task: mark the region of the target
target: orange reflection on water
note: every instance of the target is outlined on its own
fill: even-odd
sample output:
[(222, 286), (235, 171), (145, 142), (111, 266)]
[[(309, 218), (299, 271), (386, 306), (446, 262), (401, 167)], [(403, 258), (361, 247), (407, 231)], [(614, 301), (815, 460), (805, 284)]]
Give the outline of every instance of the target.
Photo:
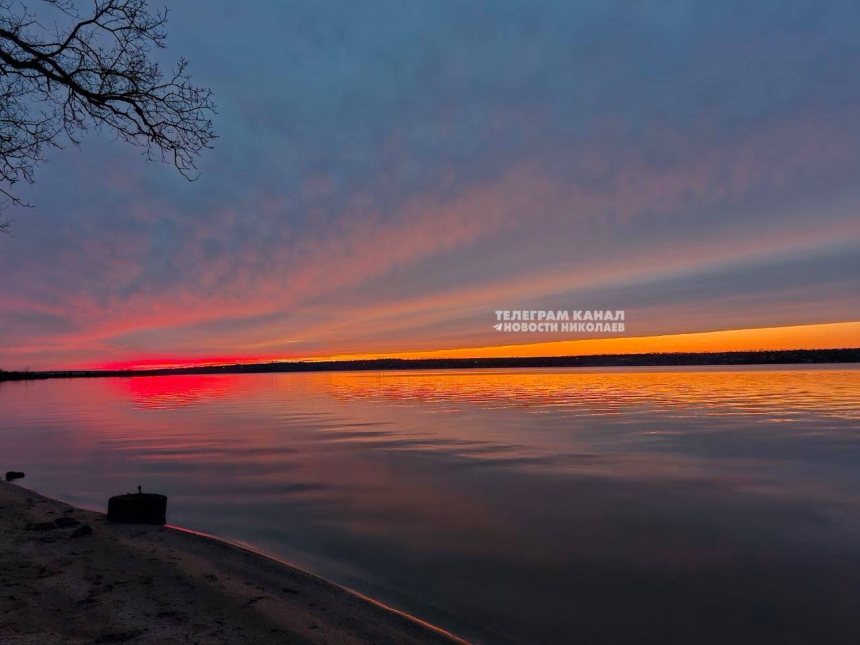
[(720, 410), (751, 415), (767, 414), (772, 420), (814, 410), (818, 414), (860, 419), (860, 369), (842, 366), (837, 369), (825, 367), (801, 371), (797, 369), (755, 368), (610, 369), (602, 368), (575, 370), (473, 370), (441, 373), (432, 371), (403, 373), (391, 372), (334, 373), (328, 377), (332, 395), (343, 400), (367, 399), (401, 405), (436, 403), (453, 408), (464, 403), (490, 408), (525, 407), (562, 407), (586, 409), (594, 414), (608, 415), (634, 405), (668, 411), (684, 409), (707, 410), (709, 414), (719, 414)]

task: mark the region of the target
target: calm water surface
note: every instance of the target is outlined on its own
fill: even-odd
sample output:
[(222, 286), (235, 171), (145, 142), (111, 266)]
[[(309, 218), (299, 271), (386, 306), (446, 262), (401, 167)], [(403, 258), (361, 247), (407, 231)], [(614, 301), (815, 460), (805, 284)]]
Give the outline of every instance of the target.
[(860, 369), (831, 366), (817, 369), (599, 370), (564, 370), (293, 374), (68, 380), (0, 384), (0, 469), (26, 470), (25, 485), (76, 504), (104, 511), (108, 496), (137, 487), (170, 495), (169, 522), (245, 543), (437, 623), (482, 644), (645, 643), (859, 643), (860, 634)]

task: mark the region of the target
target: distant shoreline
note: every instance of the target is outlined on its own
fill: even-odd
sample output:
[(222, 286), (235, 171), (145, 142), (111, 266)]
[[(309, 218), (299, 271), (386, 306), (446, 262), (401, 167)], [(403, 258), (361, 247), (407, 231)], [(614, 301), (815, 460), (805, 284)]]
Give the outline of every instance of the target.
[(39, 380), (57, 378), (82, 378), (225, 374), (315, 372), (340, 371), (447, 370), (470, 369), (535, 368), (638, 367), (723, 366), (860, 363), (860, 348), (835, 349), (773, 350), (699, 353), (693, 352), (534, 357), (437, 359), (395, 359), (391, 358), (327, 361), (297, 361), (148, 369), (102, 370), (4, 371), (0, 371), (0, 381)]

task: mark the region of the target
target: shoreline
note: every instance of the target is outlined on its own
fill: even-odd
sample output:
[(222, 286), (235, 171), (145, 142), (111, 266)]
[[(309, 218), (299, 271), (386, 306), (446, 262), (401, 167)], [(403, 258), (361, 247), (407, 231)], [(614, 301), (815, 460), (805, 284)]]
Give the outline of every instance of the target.
[[(104, 514), (79, 508), (11, 483), (0, 481), (0, 633), (8, 645), (37, 645), (67, 643), (130, 643), (197, 642), (217, 645), (223, 643), (293, 643), (302, 645), (384, 643), (395, 645), (469, 645), (467, 642), (434, 625), (248, 547), (180, 527), (111, 523)], [(84, 526), (91, 526), (91, 533), (73, 537)]]
[(245, 363), (141, 369), (99, 370), (0, 371), (0, 382), (57, 379), (186, 375), (284, 373), (380, 371), (487, 369), (642, 367), (754, 366), (853, 364), (860, 363), (860, 347), (835, 349), (760, 350), (716, 352), (686, 352), (578, 355), (532, 357), (432, 359), (393, 359), (389, 358), (327, 361), (290, 361), (259, 363)]

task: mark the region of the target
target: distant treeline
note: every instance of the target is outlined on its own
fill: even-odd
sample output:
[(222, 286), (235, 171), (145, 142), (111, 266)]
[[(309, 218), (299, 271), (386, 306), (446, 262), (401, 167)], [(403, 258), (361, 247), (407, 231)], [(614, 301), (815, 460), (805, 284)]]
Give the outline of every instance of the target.
[(390, 370), (430, 370), (492, 368), (574, 368), (597, 367), (661, 367), (684, 366), (856, 363), (860, 361), (860, 348), (839, 349), (723, 352), (709, 353), (659, 353), (509, 358), (417, 359), (397, 359), (389, 358), (361, 360), (304, 362), (279, 362), (157, 369), (66, 371), (0, 371), (0, 380), (29, 380), (55, 378), (120, 377), (213, 374)]

